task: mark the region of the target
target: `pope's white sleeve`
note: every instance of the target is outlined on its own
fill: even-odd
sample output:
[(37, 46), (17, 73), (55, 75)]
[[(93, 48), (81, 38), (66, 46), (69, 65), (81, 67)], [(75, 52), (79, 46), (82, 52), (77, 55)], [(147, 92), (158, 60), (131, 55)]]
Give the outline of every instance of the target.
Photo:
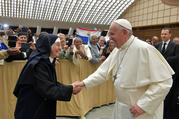
[(86, 89), (87, 87), (87, 89), (102, 83), (109, 79), (111, 75), (111, 72), (109, 70), (110, 64), (109, 66), (110, 62), (110, 58), (107, 58), (100, 66), (96, 71), (87, 78), (82, 81), (84, 82)]
[(170, 78), (170, 79), (159, 82), (152, 83), (148, 88), (144, 94), (144, 95), (141, 96), (137, 102), (137, 105), (145, 111), (146, 113), (153, 114), (155, 111), (159, 106), (165, 98), (169, 91), (172, 85), (172, 78)]

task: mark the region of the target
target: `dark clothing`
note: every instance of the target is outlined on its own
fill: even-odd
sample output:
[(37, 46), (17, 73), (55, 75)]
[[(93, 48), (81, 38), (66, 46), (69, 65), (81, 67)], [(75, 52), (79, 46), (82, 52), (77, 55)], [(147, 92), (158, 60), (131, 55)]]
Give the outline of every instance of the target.
[[(175, 56), (177, 52), (176, 47), (176, 43), (171, 41), (168, 43), (168, 45), (166, 49), (162, 55), (163, 55), (166, 60), (167, 57), (174, 56)], [(162, 42), (159, 43), (155, 45), (154, 45), (157, 50), (159, 50), (160, 53), (162, 53)]]
[(57, 82), (55, 68), (53, 63), (52, 65), (49, 61), (43, 60), (42, 60), (32, 69), (31, 70), (24, 78), (26, 77), (26, 80), (33, 80), (30, 84), (30, 82), (23, 82), (25, 83), (21, 85), (20, 89), (18, 89), (18, 93), (16, 94), (18, 98), (15, 113), (15, 119), (55, 119), (56, 117), (56, 100), (67, 101), (71, 100), (72, 90), (73, 89), (71, 85), (64, 85), (60, 83)]
[[(177, 89), (176, 85), (178, 85), (175, 78), (174, 77), (176, 76), (171, 77), (173, 78), (173, 84), (171, 88), (164, 101), (164, 119), (175, 119), (174, 116), (176, 114), (173, 107), (174, 106), (176, 105), (176, 93), (175, 95)], [(159, 43), (154, 46), (161, 52), (164, 57), (169, 63), (172, 68), (175, 68), (171, 66), (173, 65), (171, 64), (173, 63), (169, 62), (168, 58), (175, 56), (178, 54), (178, 45), (174, 42), (170, 41), (168, 44), (168, 45), (165, 51), (163, 53), (162, 50), (162, 42)]]
[(178, 115), (179, 109), (179, 97), (178, 99), (179, 95), (179, 55), (178, 55), (176, 56), (175, 56), (167, 58), (168, 63), (169, 63), (175, 72), (175, 75), (173, 77), (173, 85), (171, 89), (170, 88), (169, 96), (171, 97), (169, 101), (170, 105), (170, 109), (169, 107), (170, 110), (168, 110), (171, 115), (170, 115), (166, 118), (170, 119), (168, 118), (173, 119), (179, 119), (179, 113)]
[(17, 102), (15, 112), (15, 119), (56, 119), (56, 101), (58, 100), (65, 101), (69, 101), (71, 98), (73, 89), (72, 85), (65, 85), (58, 82), (57, 81), (56, 73), (55, 68), (55, 60), (51, 63), (49, 59), (50, 54), (52, 45), (58, 37), (54, 35), (46, 34), (42, 35), (41, 34), (36, 45), (36, 50), (34, 50), (30, 56), (28, 61), (24, 67), (20, 75), (14, 91), (13, 93), (17, 98)]
[[(21, 52), (19, 54), (16, 55), (12, 55), (5, 59), (5, 61), (10, 62), (14, 60), (25, 60), (28, 59), (32, 51), (34, 50), (30, 49), (29, 47), (28, 49), (22, 49), (21, 47), (20, 50)], [(26, 53), (24, 54), (24, 53)], [(26, 54), (26, 55), (25, 54)]]
[(32, 34), (28, 34), (28, 38), (27, 42), (31, 42), (32, 41), (33, 42)]
[(66, 40), (66, 44), (68, 45), (69, 48), (72, 44), (73, 42), (73, 39), (71, 39), (67, 38)]
[(110, 54), (111, 53), (107, 53), (107, 49), (109, 48), (104, 48), (103, 53), (102, 51), (102, 56), (105, 56), (107, 58)]

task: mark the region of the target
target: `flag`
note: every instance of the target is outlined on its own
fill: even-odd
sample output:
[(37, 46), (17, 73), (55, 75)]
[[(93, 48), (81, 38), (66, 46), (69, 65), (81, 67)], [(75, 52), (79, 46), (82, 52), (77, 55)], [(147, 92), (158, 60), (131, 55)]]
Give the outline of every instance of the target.
[(89, 36), (95, 35), (99, 37), (101, 35), (101, 31), (100, 30), (96, 30), (83, 28), (77, 27), (76, 30), (76, 37), (80, 37), (81, 38), (83, 43), (88, 43), (88, 40)]

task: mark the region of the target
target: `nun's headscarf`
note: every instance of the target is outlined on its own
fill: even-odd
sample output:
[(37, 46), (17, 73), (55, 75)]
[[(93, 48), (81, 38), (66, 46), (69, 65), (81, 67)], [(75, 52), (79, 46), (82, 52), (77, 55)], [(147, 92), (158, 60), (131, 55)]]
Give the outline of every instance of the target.
[(88, 45), (91, 49), (92, 45), (91, 41), (93, 36), (98, 36), (96, 35), (90, 35), (88, 38)]
[(36, 43), (36, 50), (33, 51), (29, 58), (29, 60), (31, 60), (35, 57), (39, 57), (40, 59), (43, 58), (49, 58), (50, 56), (51, 49), (52, 45), (56, 42), (57, 39), (58, 41), (58, 37), (57, 35), (47, 34), (44, 34), (40, 35), (40, 36)]

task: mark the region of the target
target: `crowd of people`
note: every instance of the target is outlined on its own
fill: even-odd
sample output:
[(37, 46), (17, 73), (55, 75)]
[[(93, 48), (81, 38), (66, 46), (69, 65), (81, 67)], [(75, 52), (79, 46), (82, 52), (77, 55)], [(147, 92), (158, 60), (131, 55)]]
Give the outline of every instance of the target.
[[(89, 36), (89, 42), (87, 45), (85, 42), (84, 44), (82, 39), (78, 37), (74, 37), (74, 35), (69, 35), (69, 36), (62, 33), (60, 33), (56, 36), (58, 36), (60, 40), (60, 43), (59, 56), (57, 57), (57, 61), (64, 59), (67, 59), (71, 61), (75, 64), (78, 64), (80, 58), (81, 59), (87, 60), (94, 64), (104, 61), (116, 46), (115, 45), (112, 41), (107, 41), (104, 36), (99, 36), (101, 37), (94, 35)], [(5, 61), (10, 62), (14, 60), (27, 60), (29, 57), (32, 51), (36, 49), (35, 42), (36, 44), (37, 39), (34, 39), (32, 35), (29, 35), (29, 31), (31, 30), (27, 30), (27, 32), (21, 32), (23, 31), (18, 29), (15, 31), (19, 31), (15, 34), (10, 34), (4, 38), (3, 39), (4, 36), (1, 37), (1, 42), (6, 42), (6, 46), (8, 50), (4, 49), (3, 48), (1, 52), (1, 59), (5, 59)], [(43, 32), (39, 35), (46, 34), (48, 34), (45, 32)], [(11, 51), (14, 53), (9, 53), (9, 51)], [(5, 50), (6, 52), (6, 54), (2, 52), (4, 52)]]
[[(178, 119), (179, 117), (178, 110), (179, 112), (179, 80), (178, 64), (179, 62), (179, 38), (175, 37), (172, 42), (171, 37), (171, 28), (163, 28), (161, 31), (161, 42), (157, 36), (153, 36), (152, 40), (148, 39), (144, 42), (133, 35), (132, 26), (128, 20), (124, 19), (118, 19), (113, 22), (109, 28), (109, 38), (108, 42), (104, 36), (89, 35), (88, 44), (85, 44), (81, 38), (72, 35), (68, 36), (64, 34), (60, 33), (58, 35), (54, 35), (43, 32), (39, 34), (38, 39), (34, 40), (32, 35), (29, 35), (30, 30), (17, 32), (16, 39), (13, 47), (8, 46), (7, 40), (1, 37), (4, 49), (0, 50), (0, 59), (4, 59), (8, 62), (15, 60), (27, 60), (27, 63), (21, 73), (13, 94), (18, 97), (15, 113), (15, 118), (18, 119), (46, 118), (51, 119), (55, 119), (55, 106), (57, 100), (70, 101), (71, 95), (79, 93), (83, 87), (90, 88), (102, 83), (109, 79), (113, 80), (117, 98), (112, 119), (132, 119), (140, 117), (142, 119)], [(77, 82), (67, 85), (57, 82), (55, 68), (55, 63), (64, 59), (70, 60), (75, 64), (80, 63), (80, 59), (89, 61), (94, 64), (101, 62), (103, 62), (95, 72), (81, 82)], [(29, 100), (29, 97), (33, 97), (33, 101)], [(23, 107), (24, 103), (28, 106)], [(163, 106), (163, 101), (164, 103), (164, 109)]]

